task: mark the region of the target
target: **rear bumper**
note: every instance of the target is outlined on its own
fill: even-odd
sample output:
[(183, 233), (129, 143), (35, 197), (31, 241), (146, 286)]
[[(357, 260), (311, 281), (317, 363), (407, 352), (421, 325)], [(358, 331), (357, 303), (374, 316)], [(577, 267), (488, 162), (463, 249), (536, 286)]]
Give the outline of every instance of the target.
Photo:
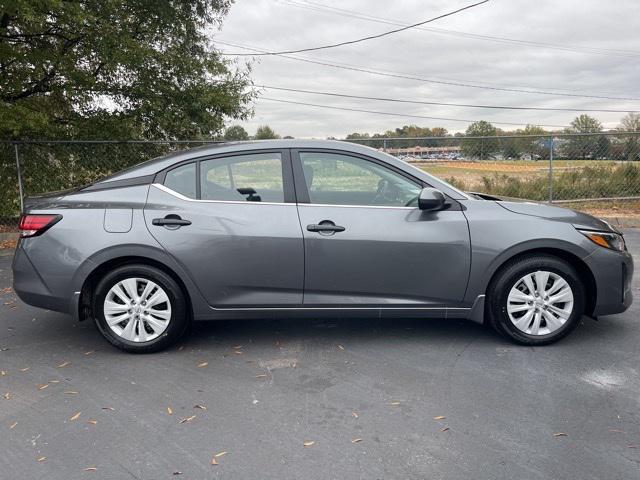
[(633, 300), (632, 287), (632, 279), (634, 271), (634, 265), (632, 257), (628, 252), (617, 252), (598, 247), (586, 260), (594, 275), (596, 284), (596, 299), (592, 314), (594, 316), (599, 316), (620, 313), (628, 309)]
[(18, 245), (15, 252), (12, 268), (13, 270), (13, 288), (15, 292), (21, 300), (30, 305), (41, 308), (65, 313), (69, 313), (69, 299), (56, 296), (51, 292), (46, 283), (33, 265), (26, 252)]

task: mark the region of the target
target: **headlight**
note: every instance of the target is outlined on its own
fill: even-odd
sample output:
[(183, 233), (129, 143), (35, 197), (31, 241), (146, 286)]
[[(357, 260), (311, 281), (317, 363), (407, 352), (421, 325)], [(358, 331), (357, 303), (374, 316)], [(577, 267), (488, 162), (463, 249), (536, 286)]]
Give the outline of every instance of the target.
[(579, 231), (593, 242), (603, 247), (614, 250), (619, 251), (625, 251), (626, 248), (623, 236), (619, 234), (611, 232), (600, 232), (584, 230), (577, 230)]

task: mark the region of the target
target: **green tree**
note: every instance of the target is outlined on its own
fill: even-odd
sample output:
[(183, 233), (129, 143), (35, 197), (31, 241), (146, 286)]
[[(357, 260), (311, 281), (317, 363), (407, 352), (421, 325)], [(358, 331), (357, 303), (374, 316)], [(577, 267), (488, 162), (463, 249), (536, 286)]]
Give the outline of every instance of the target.
[[(628, 160), (640, 160), (640, 135), (629, 135), (622, 139), (623, 149), (622, 158)], [(625, 132), (640, 132), (640, 114), (634, 113), (629, 113), (622, 118), (621, 123), (618, 129)]]
[(279, 139), (280, 135), (276, 134), (272, 128), (267, 125), (259, 126), (254, 137), (256, 140), (273, 139)]
[(229, 127), (225, 130), (223, 138), (228, 141), (244, 141), (249, 140), (249, 136), (246, 130), (242, 126), (238, 125), (234, 125)]
[[(461, 149), (464, 156), (470, 158), (475, 158), (484, 159), (488, 158), (499, 151), (500, 147), (499, 142), (497, 138), (463, 138), (461, 141)], [(472, 123), (467, 129), (465, 133), (465, 137), (496, 137), (498, 130), (489, 122), (483, 120)]]
[(521, 135), (525, 137), (515, 139), (516, 147), (515, 147), (520, 157), (524, 155), (531, 159), (544, 158), (548, 158), (549, 154), (549, 143), (543, 137), (549, 133), (546, 130), (538, 126), (528, 124), (525, 128), (516, 130), (515, 135)]
[(0, 4), (0, 138), (140, 138), (163, 139), (212, 137), (222, 130), (225, 118), (245, 119), (252, 111), (247, 107), (255, 94), (248, 90), (248, 70), (238, 70), (230, 61), (223, 59), (210, 41), (212, 29), (220, 26), (233, 0), (193, 0), (181, 2), (165, 0), (132, 0), (125, 2), (117, 0), (3, 0)]
[[(578, 135), (568, 139), (563, 146), (562, 150), (564, 155), (568, 158), (593, 159), (605, 157), (609, 153), (610, 143), (606, 136), (598, 135)], [(572, 121), (569, 128), (565, 129), (567, 133), (580, 134), (590, 134), (602, 132), (602, 125), (598, 120), (585, 114), (581, 114)]]

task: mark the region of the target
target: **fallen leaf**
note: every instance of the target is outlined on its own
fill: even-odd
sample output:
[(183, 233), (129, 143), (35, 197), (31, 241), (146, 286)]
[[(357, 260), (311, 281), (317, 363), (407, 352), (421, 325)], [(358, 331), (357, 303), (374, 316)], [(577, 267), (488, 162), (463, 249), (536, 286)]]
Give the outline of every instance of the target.
[(355, 418), (359, 418), (359, 414), (358, 413), (354, 411), (353, 413), (352, 411), (352, 416)]
[(267, 374), (258, 374), (260, 375), (256, 375), (255, 378), (263, 378), (267, 377)]
[(72, 363), (68, 362), (70, 361), (66, 361), (62, 363), (57, 366), (57, 368), (63, 368), (68, 366)]
[(445, 427), (440, 430), (441, 432), (445, 432), (450, 430), (450, 427)]
[(17, 426), (18, 422), (15, 422), (8, 428), (13, 429)]
[(93, 471), (97, 471), (97, 468), (95, 467), (87, 467), (82, 470), (88, 472)]
[(48, 383), (56, 384), (61, 382), (58, 380), (50, 380)]
[(75, 395), (79, 393), (76, 391), (66, 391), (63, 393), (71, 395)]
[(7, 374), (7, 372), (3, 370), (1, 371), (0, 372), (0, 376), (6, 376)]
[(202, 368), (208, 366), (208, 362), (203, 362), (199, 364), (198, 363), (197, 368)]
[(435, 420), (442, 420), (446, 418), (445, 416), (436, 416), (432, 418)]
[(315, 441), (304, 441), (303, 444), (304, 447), (310, 447), (314, 445), (315, 443)]
[(395, 402), (391, 402), (390, 405), (393, 406), (397, 406), (401, 404), (401, 402), (397, 401), (393, 401)]
[(234, 350), (234, 353), (238, 355), (242, 354), (244, 353), (240, 350)]
[(215, 456), (213, 456), (210, 462), (211, 465), (217, 465), (219, 464)]
[(31, 368), (29, 367), (24, 367), (26, 368), (21, 368), (20, 370), (21, 372), (25, 372), (29, 370)]
[(234, 346), (233, 349), (240, 349), (244, 347), (241, 345), (236, 345), (238, 346)]
[(3, 395), (3, 398), (7, 400), (11, 399), (11, 394), (8, 392)]
[(338, 348), (341, 350), (345, 350), (343, 346), (342, 345), (338, 345)]
[(93, 425), (95, 425), (97, 424), (97, 420), (91, 419), (86, 422)]
[(625, 431), (616, 429), (611, 429), (608, 431), (612, 432), (617, 433), (626, 433)]
[(38, 385), (37, 386), (38, 390), (42, 390), (46, 389), (49, 385), (50, 384), (40, 384)]
[(207, 410), (206, 406), (198, 404), (193, 407), (194, 408), (203, 410)]
[(89, 355), (93, 354), (94, 352), (95, 351), (92, 350), (84, 352), (84, 355), (88, 356)]
[(81, 412), (79, 412), (75, 413), (72, 417), (71, 416), (69, 420), (71, 421), (75, 421), (76, 420), (81, 416)]
[(196, 418), (196, 415), (192, 415), (192, 416), (185, 418), (181, 419), (179, 422), (179, 424), (181, 424), (189, 422)]
[(116, 411), (115, 410), (113, 407), (102, 407), (102, 410)]
[(355, 438), (351, 440), (351, 443), (356, 444), (354, 443), (358, 443), (362, 441), (362, 438)]
[(221, 451), (223, 452), (220, 452), (214, 455), (214, 458), (219, 458), (223, 456), (228, 452), (225, 451)]
[(39, 458), (38, 457), (37, 462), (42, 462), (46, 460), (48, 458), (45, 456)]
[(563, 432), (558, 432), (553, 434), (554, 437), (564, 437), (568, 436), (568, 434)]
[(167, 407), (167, 411), (168, 415), (173, 415), (173, 411), (171, 407)]

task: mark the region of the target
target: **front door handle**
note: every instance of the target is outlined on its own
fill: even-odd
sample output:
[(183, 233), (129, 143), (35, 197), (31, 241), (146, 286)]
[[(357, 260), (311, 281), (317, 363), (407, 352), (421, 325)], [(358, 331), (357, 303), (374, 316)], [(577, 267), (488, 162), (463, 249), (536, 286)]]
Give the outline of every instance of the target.
[(307, 225), (307, 230), (310, 232), (317, 232), (323, 234), (332, 234), (336, 232), (340, 232), (345, 231), (345, 227), (336, 225), (332, 222), (328, 220), (324, 220), (317, 224), (313, 224)]
[(152, 220), (152, 224), (158, 226), (171, 226), (175, 227), (186, 226), (191, 225), (191, 221), (183, 219), (177, 215), (168, 215), (163, 218), (156, 218)]

